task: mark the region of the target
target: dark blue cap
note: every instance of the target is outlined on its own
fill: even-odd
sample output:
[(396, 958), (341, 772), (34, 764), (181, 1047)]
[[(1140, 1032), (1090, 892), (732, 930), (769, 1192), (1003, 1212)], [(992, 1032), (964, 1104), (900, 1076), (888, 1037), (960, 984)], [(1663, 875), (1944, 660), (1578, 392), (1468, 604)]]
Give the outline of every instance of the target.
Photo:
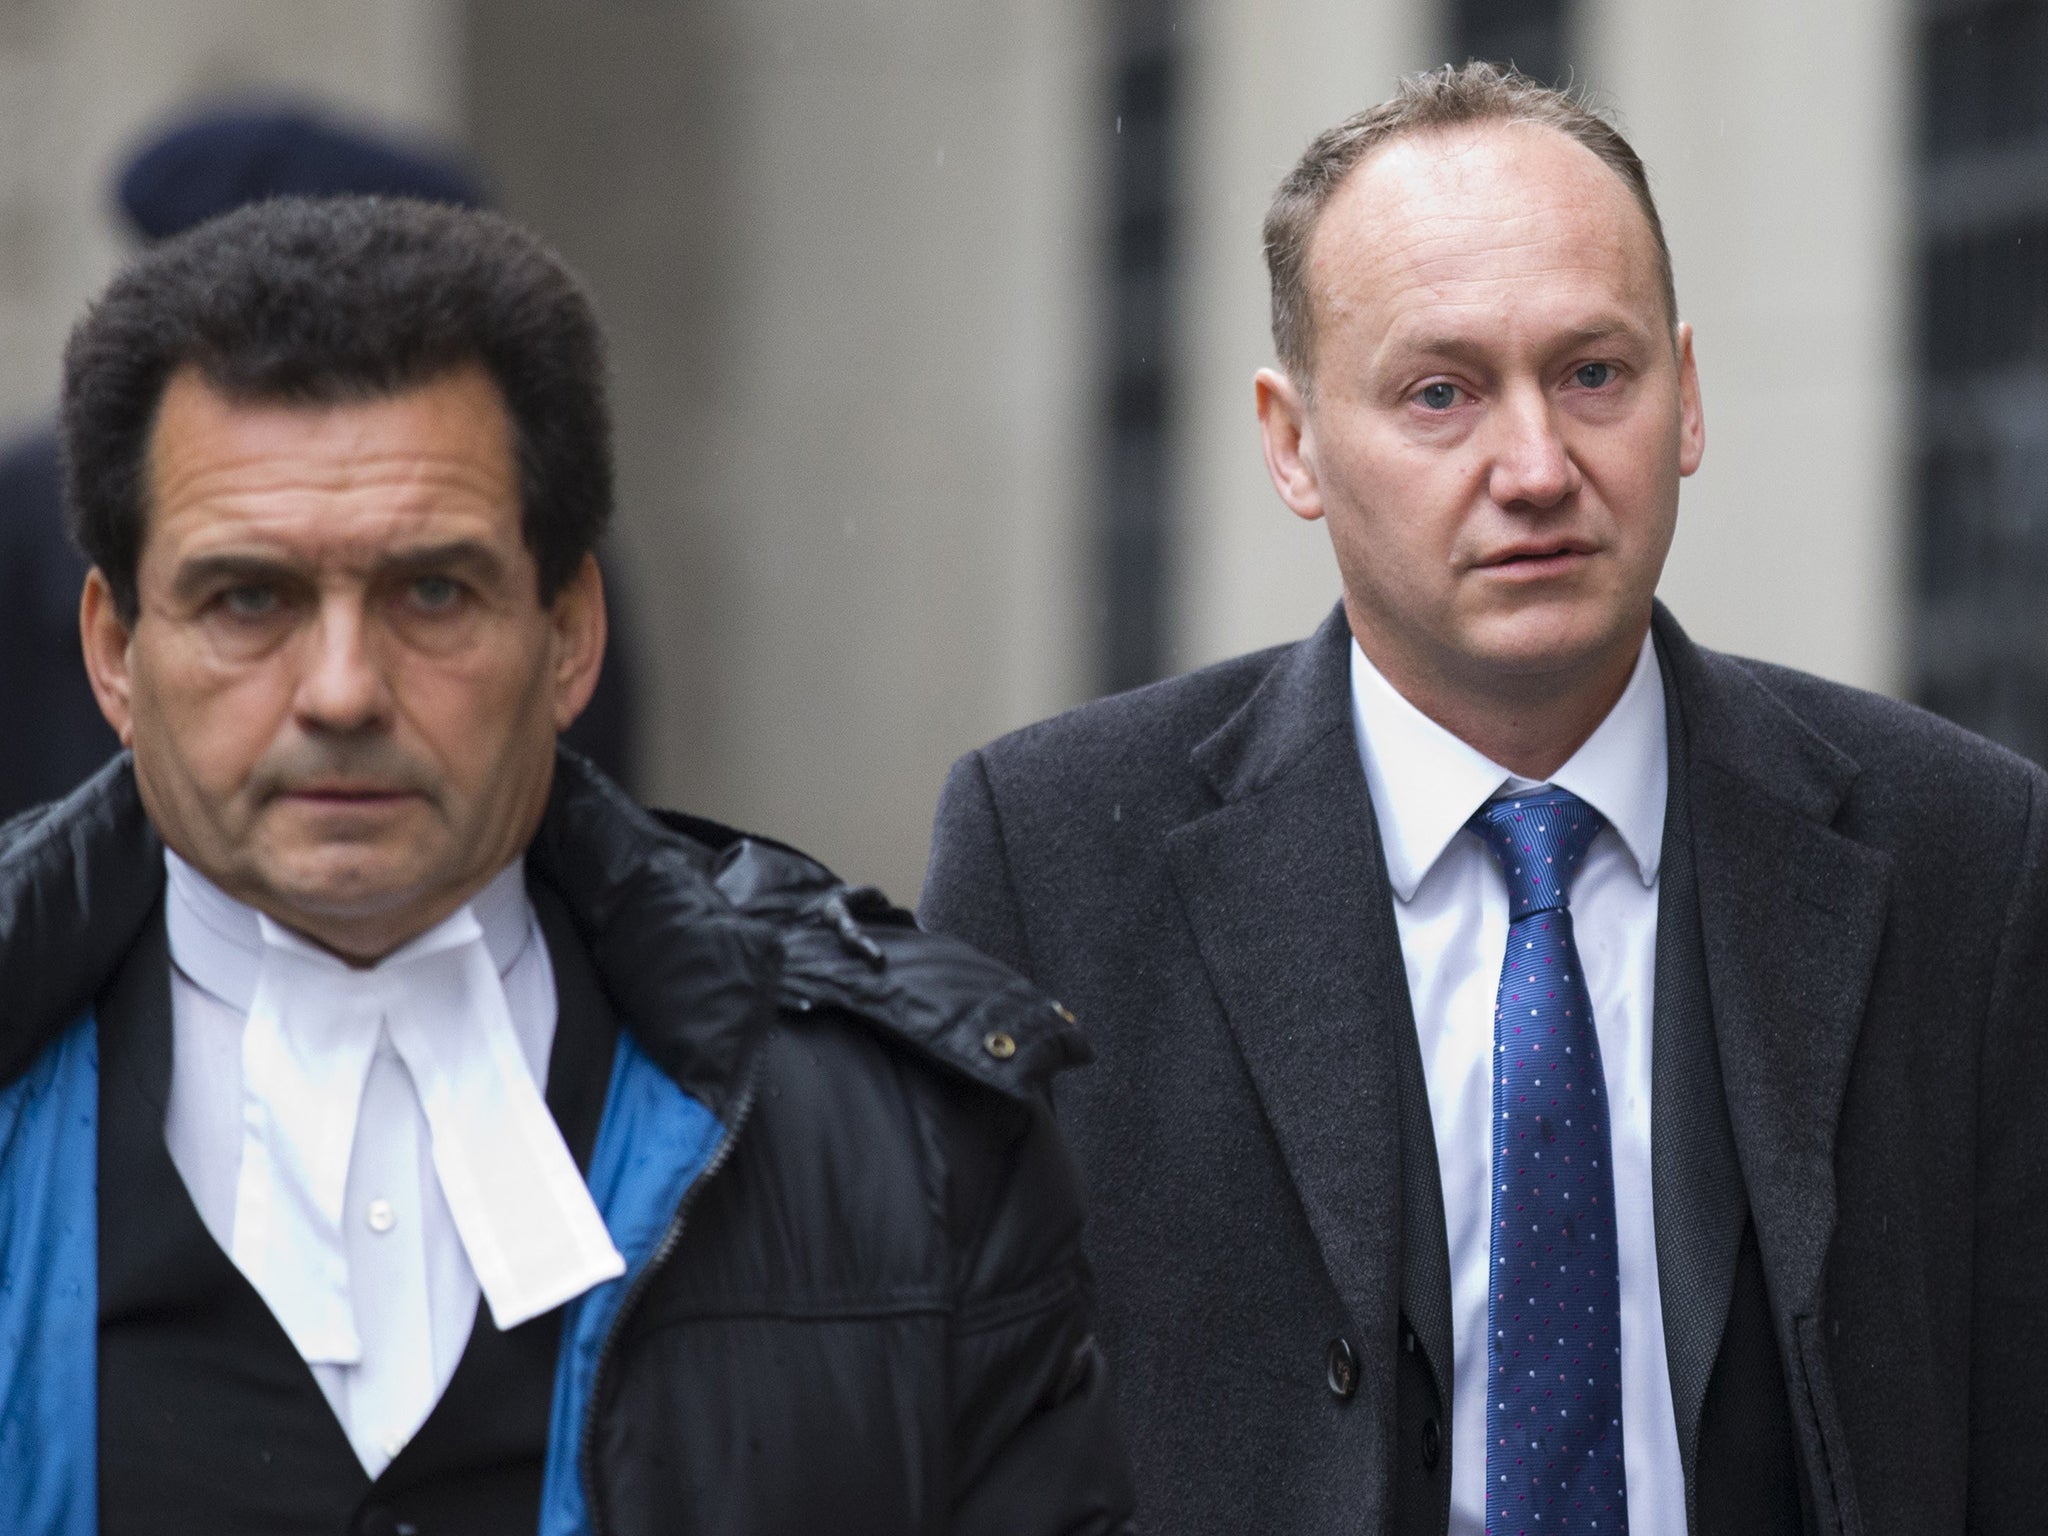
[(212, 111), (190, 119), (155, 137), (136, 154), (120, 177), (117, 197), (135, 226), (151, 241), (165, 238), (245, 204), (281, 195), (400, 194), (467, 206), (481, 206), (486, 199), (474, 173), (453, 152), (409, 144), (329, 122), (304, 109), (287, 107)]

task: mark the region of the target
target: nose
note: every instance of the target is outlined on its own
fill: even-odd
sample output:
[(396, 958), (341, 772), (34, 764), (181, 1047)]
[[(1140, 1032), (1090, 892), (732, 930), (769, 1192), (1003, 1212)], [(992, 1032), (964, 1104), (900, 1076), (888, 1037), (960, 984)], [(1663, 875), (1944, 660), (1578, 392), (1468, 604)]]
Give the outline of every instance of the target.
[(294, 705), (302, 726), (311, 731), (351, 733), (377, 727), (390, 718), (391, 694), (360, 601), (352, 596), (335, 594), (324, 599), (307, 641), (305, 660)]
[(1503, 508), (1544, 510), (1558, 505), (1579, 490), (1584, 480), (1561, 435), (1553, 407), (1539, 388), (1514, 392), (1504, 398), (1493, 422), (1496, 435), (1488, 488), (1494, 502)]

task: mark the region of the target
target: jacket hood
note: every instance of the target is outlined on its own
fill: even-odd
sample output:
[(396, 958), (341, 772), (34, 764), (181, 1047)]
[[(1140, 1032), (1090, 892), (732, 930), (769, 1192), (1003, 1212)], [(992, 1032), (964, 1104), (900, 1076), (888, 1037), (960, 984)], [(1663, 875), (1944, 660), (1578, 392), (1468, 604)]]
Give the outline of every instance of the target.
[(832, 1007), (852, 1014), (952, 1071), (1016, 1098), (1036, 1097), (1057, 1072), (1093, 1061), (1094, 1052), (1072, 1013), (1001, 962), (956, 939), (926, 931), (875, 887), (847, 885), (822, 864), (779, 842), (676, 813), (660, 813), (660, 820), (714, 855), (715, 883), (740, 910), (775, 924), (784, 948), (779, 986), (781, 1006), (802, 1013)]
[(124, 751), (62, 800), (25, 812), (0, 827), (0, 1083), (11, 1082), (61, 1030), (84, 1009), (134, 941), (155, 906), (164, 882), (162, 845), (142, 808), (128, 755)]
[[(926, 933), (872, 888), (847, 886), (816, 861), (786, 846), (692, 817), (646, 811), (578, 754), (562, 749), (541, 826), (527, 853), (529, 873), (560, 893), (620, 1021), (664, 1071), (715, 1115), (727, 1115), (746, 1075), (746, 1064), (779, 1011), (841, 1010), (951, 1070), (1013, 1097), (1036, 1096), (1054, 1072), (1092, 1057), (1072, 1017), (999, 963), (952, 939)], [(85, 1008), (149, 920), (164, 887), (162, 845), (142, 808), (129, 756), (123, 753), (66, 798), (0, 826), (0, 1081), (10, 1081)]]
[(670, 1077), (722, 1120), (727, 1116), (749, 1057), (773, 1018), (782, 950), (772, 924), (738, 910), (713, 884), (709, 850), (658, 821), (578, 754), (561, 749), (544, 818), (527, 854), (529, 874), (549, 883), (561, 895), (620, 1021)]

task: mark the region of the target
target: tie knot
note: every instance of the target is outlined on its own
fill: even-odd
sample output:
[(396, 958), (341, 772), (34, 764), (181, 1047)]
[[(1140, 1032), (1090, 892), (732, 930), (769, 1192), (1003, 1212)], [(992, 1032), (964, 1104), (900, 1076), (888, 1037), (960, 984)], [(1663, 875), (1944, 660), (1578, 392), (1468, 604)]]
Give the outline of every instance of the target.
[(1568, 907), (1569, 888), (1593, 839), (1605, 823), (1599, 812), (1565, 790), (1552, 789), (1490, 801), (1471, 817), (1466, 825), (1486, 843), (1498, 860), (1508, 884), (1511, 922), (1536, 912)]

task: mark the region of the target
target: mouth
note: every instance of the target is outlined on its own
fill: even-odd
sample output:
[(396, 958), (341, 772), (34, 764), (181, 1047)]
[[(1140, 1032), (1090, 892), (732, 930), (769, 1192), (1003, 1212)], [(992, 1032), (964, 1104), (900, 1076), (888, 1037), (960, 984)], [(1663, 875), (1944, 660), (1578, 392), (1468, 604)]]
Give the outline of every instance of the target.
[(1582, 541), (1568, 539), (1537, 542), (1532, 541), (1496, 551), (1475, 562), (1475, 569), (1513, 579), (1537, 579), (1564, 574), (1581, 567), (1595, 552), (1594, 546)]
[(277, 798), (317, 809), (338, 810), (373, 810), (387, 808), (418, 797), (416, 791), (400, 786), (351, 782), (320, 782), (286, 787), (278, 793)]

